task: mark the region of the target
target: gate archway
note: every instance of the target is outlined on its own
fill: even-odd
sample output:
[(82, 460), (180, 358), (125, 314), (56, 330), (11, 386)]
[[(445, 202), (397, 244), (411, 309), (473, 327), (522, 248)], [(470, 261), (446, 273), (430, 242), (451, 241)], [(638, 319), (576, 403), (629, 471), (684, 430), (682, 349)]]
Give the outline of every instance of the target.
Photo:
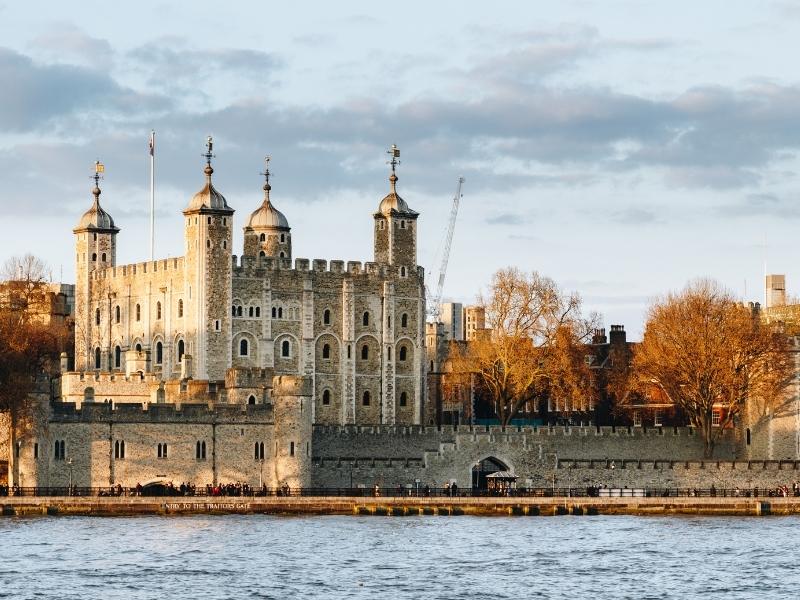
[(472, 467), (472, 488), (478, 490), (484, 490), (488, 489), (487, 480), (487, 476), (493, 473), (511, 470), (508, 465), (496, 458), (490, 456), (482, 460)]

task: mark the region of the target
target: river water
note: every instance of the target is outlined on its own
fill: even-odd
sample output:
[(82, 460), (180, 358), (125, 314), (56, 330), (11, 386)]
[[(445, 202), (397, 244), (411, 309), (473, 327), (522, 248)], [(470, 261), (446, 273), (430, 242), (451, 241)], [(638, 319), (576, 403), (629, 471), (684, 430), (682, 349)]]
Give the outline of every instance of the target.
[(101, 518), (78, 517), (0, 518), (0, 598), (118, 599), (199, 598), (214, 600), (256, 598), (366, 598), (515, 598), (792, 598), (800, 596), (800, 518), (585, 517), (292, 517), (226, 515), (222, 516)]

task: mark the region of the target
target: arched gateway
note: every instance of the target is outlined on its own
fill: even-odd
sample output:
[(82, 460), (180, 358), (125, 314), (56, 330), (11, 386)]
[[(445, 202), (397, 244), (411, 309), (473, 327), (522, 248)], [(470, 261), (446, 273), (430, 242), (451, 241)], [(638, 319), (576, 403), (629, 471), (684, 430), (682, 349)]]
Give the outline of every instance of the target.
[(488, 489), (487, 476), (493, 473), (512, 470), (507, 465), (498, 459), (490, 456), (482, 460), (475, 465), (472, 470), (472, 487), (476, 490), (484, 490)]

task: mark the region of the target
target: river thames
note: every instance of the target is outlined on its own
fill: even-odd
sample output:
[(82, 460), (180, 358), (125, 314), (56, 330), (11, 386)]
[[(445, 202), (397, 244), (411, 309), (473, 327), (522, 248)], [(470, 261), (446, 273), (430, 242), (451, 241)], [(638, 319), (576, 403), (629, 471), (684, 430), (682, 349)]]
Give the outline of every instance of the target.
[(632, 517), (291, 517), (226, 515), (222, 516), (104, 518), (78, 517), (4, 518), (0, 523), (0, 598), (95, 598), (144, 599), (207, 598), (216, 600), (250, 598), (515, 598), (712, 598), (797, 597), (800, 581), (796, 561), (800, 553), (799, 518), (790, 517), (750, 518)]

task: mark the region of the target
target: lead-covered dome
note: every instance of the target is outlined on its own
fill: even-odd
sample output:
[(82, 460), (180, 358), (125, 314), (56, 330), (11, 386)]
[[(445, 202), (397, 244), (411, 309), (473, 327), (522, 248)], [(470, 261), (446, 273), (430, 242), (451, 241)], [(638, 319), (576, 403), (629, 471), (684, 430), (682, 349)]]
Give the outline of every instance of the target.
[(185, 211), (211, 210), (220, 211), (233, 211), (227, 204), (225, 197), (214, 188), (211, 178), (213, 173), (213, 169), (208, 163), (204, 171), (206, 175), (206, 183), (203, 188), (194, 195)]
[(100, 206), (99, 199), (101, 192), (100, 188), (96, 186), (92, 191), (94, 198), (93, 206), (83, 214), (74, 230), (74, 231), (90, 229), (120, 231), (115, 225), (113, 218)]
[(252, 212), (247, 223), (246, 227), (256, 229), (274, 228), (277, 229), (289, 229), (288, 221), (282, 212), (276, 209), (272, 204), (270, 200), (269, 194), (271, 187), (268, 182), (263, 188), (265, 193), (264, 201), (258, 209)]
[(390, 216), (392, 212), (409, 215), (418, 215), (415, 211), (411, 210), (406, 202), (396, 193), (396, 183), (398, 179), (394, 172), (389, 177), (390, 183), (390, 193), (383, 198), (377, 212), (386, 216)]

